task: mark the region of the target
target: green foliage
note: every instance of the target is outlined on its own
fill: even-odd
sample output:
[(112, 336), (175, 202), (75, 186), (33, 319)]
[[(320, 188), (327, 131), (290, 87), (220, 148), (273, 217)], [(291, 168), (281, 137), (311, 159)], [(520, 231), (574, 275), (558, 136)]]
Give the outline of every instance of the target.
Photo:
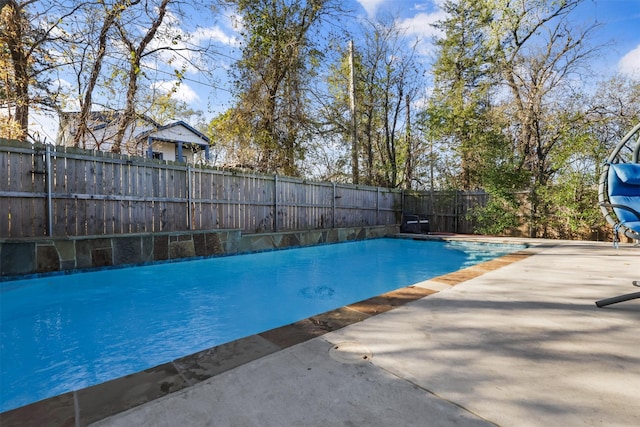
[(242, 37), (242, 57), (235, 65), (233, 71), (238, 97), (234, 115), (251, 134), (251, 141), (255, 144), (259, 154), (255, 162), (261, 171), (298, 175), (298, 164), (304, 157), (308, 134), (307, 128), (311, 121), (309, 115), (308, 83), (315, 73), (313, 64), (318, 64), (321, 53), (314, 45), (318, 42), (310, 37), (310, 32), (333, 7), (333, 0), (308, 0), (304, 1), (282, 0), (228, 0), (242, 17), (243, 26)]
[(521, 224), (521, 220), (519, 215), (520, 209), (518, 201), (513, 193), (501, 192), (503, 193), (490, 193), (490, 197), (485, 205), (472, 208), (467, 215), (468, 219), (474, 221), (475, 225), (474, 232), (481, 234), (492, 235), (499, 235), (504, 234), (509, 231), (517, 229)]
[(592, 177), (586, 177), (584, 172), (575, 171), (563, 175), (561, 181), (541, 192), (541, 197), (548, 205), (554, 207), (549, 215), (544, 219), (542, 227), (546, 232), (547, 236), (571, 239), (588, 238), (591, 231), (603, 225), (602, 215), (598, 206), (597, 197), (597, 190), (595, 186), (588, 184), (593, 181)]
[[(478, 222), (478, 231), (495, 234), (514, 226), (517, 218), (526, 218), (534, 236), (576, 238), (586, 236), (602, 222), (597, 205), (596, 194), (599, 167), (612, 143), (608, 139), (611, 117), (596, 117), (614, 106), (625, 106), (624, 111), (617, 112), (618, 123), (624, 117), (637, 117), (638, 106), (637, 99), (622, 96), (617, 100), (599, 101), (614, 94), (634, 92), (626, 86), (592, 98), (585, 97), (580, 81), (571, 77), (582, 71), (586, 61), (597, 52), (599, 47), (587, 42), (597, 23), (578, 27), (572, 24), (571, 16), (581, 0), (570, 0), (550, 3), (542, 0), (515, 3), (505, 0), (445, 1), (448, 17), (437, 25), (446, 35), (436, 43), (438, 50), (434, 68), (435, 88), (423, 121), (430, 137), (445, 143), (460, 161), (455, 182), (462, 189), (483, 188), (492, 195), (488, 205), (473, 210), (472, 215)], [(527, 197), (520, 200), (513, 199), (512, 192), (525, 190)], [(495, 92), (495, 88), (505, 88), (509, 91)], [(635, 104), (635, 113), (629, 110)]]
[(433, 69), (435, 84), (434, 93), (430, 100), (425, 119), (431, 138), (446, 141), (452, 150), (456, 152), (460, 160), (460, 169), (457, 180), (461, 189), (470, 189), (484, 186), (482, 176), (486, 167), (491, 165), (491, 159), (486, 153), (497, 154), (496, 147), (505, 147), (498, 121), (500, 117), (496, 113), (491, 102), (491, 93), (496, 76), (491, 52), (486, 42), (486, 30), (492, 19), (491, 11), (486, 1), (461, 0), (445, 2), (443, 7), (448, 13), (448, 17), (436, 25), (446, 36), (436, 41), (438, 55)]

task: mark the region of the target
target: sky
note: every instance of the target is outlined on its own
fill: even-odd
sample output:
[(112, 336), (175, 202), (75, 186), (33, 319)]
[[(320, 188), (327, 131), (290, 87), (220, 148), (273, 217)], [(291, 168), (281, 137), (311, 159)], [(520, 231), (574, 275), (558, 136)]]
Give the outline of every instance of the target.
[[(601, 26), (592, 42), (608, 45), (594, 61), (591, 66), (603, 77), (618, 72), (640, 80), (640, 0), (585, 0), (574, 13), (575, 24), (582, 25), (598, 22)], [(187, 72), (186, 78), (179, 87), (176, 96), (185, 101), (194, 109), (202, 111), (207, 120), (230, 107), (233, 100), (231, 82), (226, 72), (235, 59), (239, 58), (237, 23), (230, 11), (224, 11), (214, 19), (204, 19), (191, 16), (190, 29), (186, 32), (190, 43), (213, 43), (219, 53), (215, 82), (208, 81), (192, 69)], [(400, 26), (406, 28), (407, 40), (421, 39), (418, 49), (427, 72), (432, 58), (433, 47), (431, 41), (438, 33), (431, 24), (446, 17), (440, 6), (443, 0), (342, 0), (343, 7), (351, 11), (344, 19), (343, 25), (369, 19), (374, 20), (379, 14), (398, 17)], [(55, 140), (58, 119), (35, 114), (30, 126), (49, 142)], [(164, 80), (160, 74), (160, 79), (155, 85), (159, 88), (169, 88), (173, 82), (169, 79)], [(353, 40), (357, 50), (358, 40)], [(182, 28), (187, 23), (181, 22)]]

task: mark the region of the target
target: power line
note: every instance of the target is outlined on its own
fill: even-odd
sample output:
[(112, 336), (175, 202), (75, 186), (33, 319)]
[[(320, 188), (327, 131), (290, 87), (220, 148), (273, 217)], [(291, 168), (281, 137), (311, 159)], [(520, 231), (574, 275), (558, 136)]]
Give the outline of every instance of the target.
[[(29, 135), (33, 140), (37, 140), (40, 142), (47, 143), (46, 139), (48, 138), (54, 143), (56, 142), (56, 138), (49, 134), (48, 130), (47, 132), (48, 127), (43, 124), (35, 114), (31, 114), (29, 118), (39, 126), (39, 130), (35, 132), (33, 136)], [(35, 138), (35, 136), (40, 136), (40, 133), (44, 134), (44, 141), (40, 138)]]
[[(180, 77), (179, 80), (197, 84), (203, 86), (213, 88), (217, 90), (221, 90), (233, 94), (231, 90), (224, 87), (219, 86), (211, 82), (205, 83), (195, 79), (187, 77)], [(155, 68), (141, 63), (139, 68), (143, 68), (154, 71), (158, 73), (174, 77), (176, 77), (175, 73), (168, 71), (163, 70), (159, 68)], [(112, 62), (105, 61), (105, 63), (115, 68), (118, 65)], [(107, 57), (117, 60), (118, 58), (112, 55), (104, 55)]]
[[(182, 81), (186, 81), (208, 87), (211, 87), (217, 90), (221, 90), (233, 94), (233, 92), (226, 88), (218, 86), (212, 83), (204, 83), (194, 79), (186, 77), (180, 77), (179, 80)], [(175, 77), (175, 74), (167, 71), (141, 64), (140, 67), (155, 71), (155, 72)]]

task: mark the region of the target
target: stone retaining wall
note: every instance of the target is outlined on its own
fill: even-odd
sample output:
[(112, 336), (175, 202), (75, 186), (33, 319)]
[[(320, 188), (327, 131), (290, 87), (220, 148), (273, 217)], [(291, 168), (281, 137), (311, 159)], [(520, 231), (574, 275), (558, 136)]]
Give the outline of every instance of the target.
[(117, 266), (136, 265), (154, 262), (190, 258), (229, 255), (253, 252), (381, 237), (398, 233), (398, 225), (388, 226), (356, 227), (322, 230), (310, 230), (276, 233), (244, 234), (239, 230), (225, 230), (182, 232), (152, 233), (108, 236), (26, 239), (0, 239), (0, 280), (9, 280), (31, 275)]

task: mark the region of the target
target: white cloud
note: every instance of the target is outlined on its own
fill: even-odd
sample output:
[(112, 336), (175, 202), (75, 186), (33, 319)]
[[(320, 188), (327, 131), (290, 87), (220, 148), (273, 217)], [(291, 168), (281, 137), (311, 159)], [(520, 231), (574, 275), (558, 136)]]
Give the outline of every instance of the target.
[(193, 43), (201, 45), (210, 43), (210, 42), (223, 44), (229, 46), (237, 46), (239, 42), (237, 36), (234, 34), (227, 34), (219, 25), (214, 27), (206, 28), (199, 28), (194, 32), (191, 35)]
[(428, 55), (432, 52), (433, 48), (432, 40), (434, 36), (442, 36), (442, 32), (433, 26), (434, 23), (445, 18), (445, 13), (439, 9), (438, 11), (431, 13), (419, 13), (412, 17), (403, 20), (399, 22), (399, 26), (407, 29), (405, 34), (410, 37), (412, 36), (416, 38), (420, 41), (418, 47), (418, 53), (424, 55)]
[(153, 84), (152, 87), (157, 90), (165, 94), (171, 92), (175, 88), (175, 92), (171, 97), (186, 103), (191, 103), (199, 100), (200, 99), (196, 92), (183, 82), (176, 87), (177, 81), (173, 81), (160, 81)]
[(357, 0), (367, 13), (367, 15), (371, 18), (375, 17), (376, 14), (380, 5), (386, 1), (384, 0)]
[[(150, 44), (148, 50), (158, 49), (157, 55), (165, 66), (170, 65), (170, 69), (183, 70), (189, 73), (197, 74), (200, 70), (211, 66), (207, 62), (205, 50), (223, 51), (229, 47), (237, 47), (239, 43), (237, 32), (233, 29), (229, 28), (230, 22), (208, 27), (190, 27), (188, 23), (183, 21), (175, 14), (167, 13), (157, 34)], [(154, 69), (163, 67), (159, 64), (153, 65), (154, 58), (150, 58), (146, 66)], [(142, 28), (141, 32), (146, 31)]]
[(404, 0), (400, 2), (397, 0), (356, 0), (362, 7), (366, 11), (369, 18), (373, 20), (381, 9), (387, 9), (394, 10), (396, 13), (403, 12), (402, 14), (413, 13), (418, 12), (418, 15), (422, 14), (427, 15), (434, 14), (432, 13), (424, 13), (431, 11), (440, 11), (446, 0), (424, 0), (410, 4), (410, 0)]
[(440, 20), (443, 20), (446, 16), (445, 11), (439, 10), (432, 13), (419, 13), (411, 18), (404, 19), (400, 22), (400, 26), (407, 28), (407, 35), (415, 35), (421, 38), (430, 38), (436, 35), (442, 35), (441, 31), (436, 29), (433, 24)]
[(640, 80), (640, 44), (637, 47), (629, 52), (621, 58), (618, 64), (618, 68), (621, 74), (626, 75), (631, 78)]

